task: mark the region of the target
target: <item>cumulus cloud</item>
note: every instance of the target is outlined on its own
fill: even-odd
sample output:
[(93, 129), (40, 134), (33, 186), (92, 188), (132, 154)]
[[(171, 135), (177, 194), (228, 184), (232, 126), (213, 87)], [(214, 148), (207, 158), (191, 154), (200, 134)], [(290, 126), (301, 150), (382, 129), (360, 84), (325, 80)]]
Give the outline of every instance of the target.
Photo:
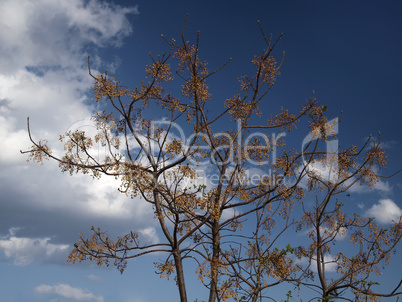
[(147, 244), (155, 244), (159, 243), (160, 240), (159, 240), (156, 229), (153, 227), (149, 227), (147, 228), (142, 229), (138, 232), (140, 233)]
[[(335, 272), (337, 267), (336, 259), (331, 255), (330, 254), (326, 254), (325, 256), (324, 254), (324, 260), (325, 268), (326, 272), (330, 273), (331, 272)], [(316, 258), (313, 258), (311, 262), (311, 266), (310, 268), (313, 272), (317, 273), (318, 272), (317, 267), (317, 262)], [(295, 261), (303, 266), (308, 264), (309, 260), (308, 258), (303, 258), (301, 259), (296, 259)]]
[(16, 1), (6, 0), (0, 2), (0, 25), (3, 30), (0, 33), (0, 80), (2, 84), (0, 88), (0, 141), (4, 144), (0, 157), (0, 164), (21, 163), (23, 158), (18, 151), (29, 146), (25, 119), (29, 115), (35, 127), (35, 134), (39, 137), (54, 137), (63, 132), (74, 122), (90, 115), (93, 109), (84, 104), (87, 98), (87, 92), (93, 83), (88, 74), (86, 63), (89, 48), (96, 52), (96, 47), (108, 46), (117, 46), (133, 31), (126, 15), (139, 13), (137, 7), (125, 8), (97, 0), (73, 0), (68, 2), (61, 0), (40, 0), (33, 2), (29, 0)]
[(127, 18), (127, 14), (138, 14), (138, 7), (125, 8), (102, 1), (96, 0), (85, 1), (81, 0), (72, 0), (67, 2), (62, 0), (38, 0), (34, 2), (29, 0), (14, 1), (10, 0), (5, 0), (1, 2), (0, 23), (3, 29), (0, 35), (0, 50), (5, 56), (1, 63), (2, 71), (9, 74), (25, 66), (42, 67), (58, 66), (69, 67), (79, 64), (80, 57), (84, 52), (84, 47), (91, 43), (97, 46), (119, 46), (124, 38), (132, 33), (132, 28)]
[(399, 219), (402, 214), (402, 210), (393, 200), (389, 199), (382, 199), (376, 204), (375, 204), (365, 212), (365, 216), (370, 217), (375, 217), (376, 221), (377, 221), (384, 224), (389, 223), (393, 221), (399, 221)]
[[(0, 251), (16, 265), (25, 265), (37, 260), (46, 263), (61, 260), (65, 262), (67, 245), (56, 243), (75, 242), (78, 232), (89, 230), (92, 225), (103, 227), (106, 223), (109, 231), (120, 233), (128, 220), (135, 221), (133, 229), (148, 227), (153, 216), (152, 207), (147, 203), (131, 199), (117, 191), (120, 182), (110, 177), (103, 177), (97, 182), (87, 175), (77, 175), (73, 177), (60, 173), (57, 163), (51, 161), (42, 166), (26, 162), (27, 155), (21, 155), (19, 151), (28, 149), (31, 144), (28, 137), (26, 118), (30, 117), (31, 130), (34, 140), (47, 139), (55, 154), (61, 154), (62, 146), (58, 140), (60, 134), (79, 126), (77, 122), (86, 123), (97, 108), (93, 107), (90, 93), (94, 80), (88, 75), (87, 58), (91, 54), (93, 71), (107, 64), (96, 55), (99, 47), (119, 47), (133, 31), (128, 17), (139, 13), (137, 7), (122, 7), (105, 0), (20, 0), (2, 0), (0, 4), (0, 61), (0, 167), (0, 207), (0, 232), (6, 233), (13, 225), (25, 227), (17, 237), (14, 230), (0, 240)], [(59, 242), (54, 243), (55, 233)]]
[(154, 216), (151, 205), (136, 199), (134, 200), (119, 192), (117, 189), (120, 185), (120, 181), (109, 177), (103, 177), (97, 180), (94, 180), (87, 175), (77, 174), (70, 180), (73, 187), (79, 188), (87, 194), (85, 200), (71, 200), (69, 204), (65, 204), (59, 205), (65, 207), (67, 211), (69, 207), (73, 206), (75, 209), (80, 208), (95, 217), (107, 217), (121, 220), (135, 217), (144, 223), (144, 217)]
[(101, 296), (97, 296), (87, 289), (75, 288), (67, 284), (58, 284), (53, 286), (44, 284), (35, 287), (35, 292), (41, 294), (47, 294), (52, 296), (59, 297), (76, 301), (94, 301), (103, 302), (104, 298)]
[(15, 236), (17, 229), (12, 227), (9, 231), (9, 235), (0, 239), (0, 251), (2, 251), (7, 259), (12, 259), (15, 266), (23, 266), (28, 265), (34, 261), (38, 261), (47, 262), (59, 255), (63, 255), (64, 259), (69, 247), (70, 246), (63, 244), (54, 244), (49, 242), (52, 238), (31, 238), (17, 237)]

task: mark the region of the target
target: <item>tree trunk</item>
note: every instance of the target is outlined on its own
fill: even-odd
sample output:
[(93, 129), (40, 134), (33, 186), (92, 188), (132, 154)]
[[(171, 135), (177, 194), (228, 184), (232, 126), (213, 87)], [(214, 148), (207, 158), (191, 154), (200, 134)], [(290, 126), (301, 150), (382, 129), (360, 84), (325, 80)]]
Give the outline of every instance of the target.
[(217, 283), (218, 281), (219, 261), (220, 247), (219, 224), (219, 220), (218, 220), (214, 222), (212, 230), (213, 251), (212, 255), (211, 268), (211, 280), (210, 287), (209, 302), (215, 302), (217, 297), (217, 293), (218, 287)]
[(175, 264), (176, 272), (176, 276), (177, 280), (176, 281), (179, 291), (180, 297), (180, 302), (187, 302), (187, 298), (185, 282), (184, 273), (183, 269), (182, 258), (178, 250), (177, 250), (173, 252), (173, 253)]

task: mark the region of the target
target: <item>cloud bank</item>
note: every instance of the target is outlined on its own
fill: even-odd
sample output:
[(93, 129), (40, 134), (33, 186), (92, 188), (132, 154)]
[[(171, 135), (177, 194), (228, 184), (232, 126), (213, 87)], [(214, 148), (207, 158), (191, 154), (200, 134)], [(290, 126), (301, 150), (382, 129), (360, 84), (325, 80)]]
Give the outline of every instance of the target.
[[(47, 139), (50, 146), (55, 146), (59, 137), (73, 125), (91, 116), (95, 110), (91, 101), (91, 90), (94, 80), (88, 75), (87, 58), (90, 54), (94, 59), (93, 69), (109, 64), (97, 57), (98, 49), (108, 47), (120, 47), (133, 32), (129, 17), (139, 14), (138, 7), (124, 7), (101, 0), (19, 0), (2, 0), (0, 4), (0, 109), (0, 206), (2, 210), (0, 214), (0, 249), (4, 254), (5, 258), (17, 265), (26, 265), (36, 260), (43, 262), (65, 252), (67, 246), (78, 240), (77, 233), (88, 231), (93, 224), (120, 234), (131, 229), (148, 227), (153, 216), (152, 207), (117, 192), (118, 182), (106, 177), (97, 182), (84, 175), (70, 177), (61, 173), (56, 163), (50, 162), (42, 166), (26, 162), (27, 155), (20, 155), (20, 150), (27, 150), (31, 144), (28, 138), (26, 118), (30, 117), (31, 128), (34, 139)], [(9, 231), (12, 226), (21, 227), (18, 235)]]

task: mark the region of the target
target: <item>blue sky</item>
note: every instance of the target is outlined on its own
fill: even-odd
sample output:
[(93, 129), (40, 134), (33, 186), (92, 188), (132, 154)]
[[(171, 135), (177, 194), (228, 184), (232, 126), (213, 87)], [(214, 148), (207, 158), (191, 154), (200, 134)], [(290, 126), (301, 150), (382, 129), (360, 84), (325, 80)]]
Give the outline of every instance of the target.
[[(106, 178), (96, 181), (80, 175), (73, 177), (60, 173), (56, 163), (48, 162), (43, 166), (27, 162), (19, 150), (29, 148), (25, 117), (30, 116), (34, 136), (54, 142), (67, 130), (84, 124), (96, 108), (91, 101), (90, 91), (92, 83), (87, 71), (86, 58), (90, 54), (95, 70), (108, 70), (126, 86), (133, 87), (143, 79), (145, 65), (149, 63), (148, 51), (157, 54), (167, 49), (161, 35), (179, 40), (186, 13), (190, 13), (186, 38), (194, 41), (196, 31), (200, 31), (200, 53), (212, 69), (218, 67), (231, 56), (232, 60), (209, 84), (217, 106), (222, 106), (224, 99), (238, 92), (237, 77), (253, 69), (250, 60), (265, 47), (257, 23), (259, 19), (267, 34), (284, 34), (274, 53), (277, 58), (285, 51), (285, 58), (280, 77), (261, 108), (268, 115), (283, 107), (297, 110), (314, 90), (319, 101), (328, 106), (328, 117), (344, 117), (339, 130), (340, 145), (362, 144), (368, 135), (381, 131), (383, 144), (389, 155), (389, 167), (386, 172), (391, 174), (402, 167), (401, 153), (402, 141), (400, 116), (402, 101), (400, 90), (402, 59), (402, 2), (396, 1), (159, 1), (0, 0), (0, 286), (0, 300), (5, 301), (109, 301), (128, 302), (177, 301), (174, 283), (154, 275), (154, 257), (149, 256), (133, 261), (123, 275), (113, 268), (99, 268), (89, 263), (67, 265), (66, 258), (80, 231), (87, 234), (93, 224), (120, 236), (132, 229), (139, 230), (147, 240), (158, 240), (152, 208), (117, 192), (115, 182)], [(377, 213), (377, 219), (385, 225), (398, 214), (402, 214), (402, 176), (398, 175), (392, 179), (385, 179), (371, 192), (355, 187), (348, 205), (350, 210), (362, 214)], [(391, 284), (402, 270), (399, 251), (389, 272), (382, 277), (381, 284)], [(202, 288), (194, 281), (190, 298), (204, 298)]]

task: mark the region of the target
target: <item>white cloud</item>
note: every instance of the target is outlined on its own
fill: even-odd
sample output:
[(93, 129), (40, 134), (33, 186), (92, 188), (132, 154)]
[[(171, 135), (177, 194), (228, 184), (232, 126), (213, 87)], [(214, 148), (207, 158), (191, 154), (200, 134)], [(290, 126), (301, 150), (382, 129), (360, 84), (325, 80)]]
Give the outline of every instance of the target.
[[(337, 265), (335, 259), (332, 255), (327, 254), (325, 255), (324, 256), (324, 260), (325, 268), (326, 272), (335, 272), (336, 270)], [(317, 267), (314, 265), (312, 269), (313, 269), (313, 271), (317, 272)]]
[[(348, 231), (346, 227), (341, 227), (336, 231), (332, 229), (328, 228), (324, 226), (320, 226), (320, 234), (322, 238), (323, 241), (328, 242), (332, 242), (333, 240), (338, 241), (344, 240), (347, 236)], [(307, 237), (311, 234), (313, 234), (314, 238), (316, 236), (316, 232), (315, 228), (310, 228), (310, 229), (303, 232), (299, 233), (300, 236), (307, 236)]]
[(97, 296), (88, 290), (87, 289), (75, 288), (67, 284), (58, 284), (54, 286), (43, 284), (35, 287), (35, 292), (42, 294), (47, 294), (59, 297), (76, 301), (94, 301), (103, 302), (104, 300), (102, 296)]
[[(11, 190), (13, 186), (18, 186), (19, 190), (24, 191), (17, 200), (16, 206), (27, 207), (48, 212), (50, 215), (63, 213), (64, 216), (69, 216), (73, 219), (86, 217), (92, 221), (102, 219), (112, 219), (120, 223), (134, 220), (136, 223), (133, 227), (141, 225), (143, 227), (150, 224), (154, 215), (152, 205), (138, 198), (132, 199), (117, 190), (120, 184), (119, 180), (106, 176), (95, 180), (89, 175), (78, 174), (71, 176), (67, 173), (61, 173), (56, 163), (49, 161), (42, 166), (35, 164), (29, 164), (22, 166), (11, 166), (3, 168), (0, 172), (0, 178)], [(3, 191), (5, 203), (7, 195), (9, 200), (15, 197), (15, 193), (11, 192), (6, 195)]]
[(392, 140), (388, 141), (381, 141), (380, 146), (381, 148), (386, 149), (392, 149), (396, 147), (399, 143), (399, 142), (395, 140)]
[(220, 221), (223, 222), (224, 222), (229, 219), (233, 218), (233, 217), (238, 215), (242, 212), (240, 212), (235, 208), (228, 208), (230, 209), (225, 209), (222, 213)]
[(116, 189), (120, 186), (120, 181), (113, 178), (105, 176), (94, 181), (89, 175), (76, 174), (70, 181), (73, 187), (82, 187), (81, 189), (86, 195), (86, 200), (71, 200), (70, 204), (62, 204), (66, 209), (71, 206), (76, 209), (80, 208), (86, 212), (99, 217), (106, 217), (120, 219), (127, 219), (131, 217), (144, 218), (143, 216), (152, 217), (153, 213), (151, 205), (146, 203), (142, 200), (137, 199), (132, 199)]
[(93, 274), (88, 274), (90, 275), (86, 275), (87, 278), (94, 281), (100, 281), (104, 280), (102, 278), (98, 276)]
[(143, 237), (145, 240), (147, 244), (155, 244), (159, 243), (160, 240), (159, 239), (155, 228), (153, 227), (150, 227), (142, 229), (139, 232)]
[[(368, 193), (372, 192), (372, 188), (371, 190), (367, 185), (363, 185), (359, 182), (357, 182), (351, 186), (348, 190), (349, 193)], [(380, 180), (380, 181), (375, 184), (373, 188), (373, 189), (382, 193), (388, 193), (392, 191), (392, 188), (389, 182)], [(351, 184), (355, 179), (351, 179), (345, 182), (345, 186), (347, 186)]]
[(333, 162), (331, 162), (327, 164), (322, 161), (316, 161), (316, 162), (308, 164), (306, 167), (307, 176), (311, 176), (318, 177), (321, 179), (325, 182), (329, 181), (331, 182), (335, 182), (337, 181), (339, 176), (337, 170), (338, 172), (338, 167), (337, 162), (331, 163)]
[[(380, 147), (384, 149), (392, 149), (396, 147), (399, 143), (398, 141), (394, 140), (387, 140), (389, 141), (380, 140)], [(363, 141), (365, 142), (369, 140), (377, 142), (379, 141), (379, 138), (375, 136), (370, 137), (366, 136)], [(371, 147), (366, 147), (369, 148)]]
[(320, 226), (321, 236), (322, 236), (324, 240), (331, 239), (334, 235), (336, 236), (334, 238), (334, 239), (338, 241), (345, 239), (347, 235), (347, 228), (341, 227), (336, 234), (336, 235), (335, 234), (334, 231), (322, 226), (321, 228)]
[[(326, 163), (322, 161), (317, 160), (317, 161), (309, 163), (304, 163), (298, 167), (297, 172), (298, 176), (303, 173), (302, 178), (298, 184), (301, 188), (308, 189), (308, 182), (311, 178), (315, 179), (319, 179), (325, 183), (329, 182), (333, 183), (337, 181), (339, 176), (337, 168), (337, 162), (330, 163)], [(291, 180), (290, 184), (296, 180), (290, 179)]]
[(21, 0), (17, 2), (12, 0), (3, 0), (0, 6), (0, 24), (3, 29), (0, 34), (0, 50), (5, 56), (1, 62), (2, 72), (10, 73), (26, 66), (56, 66), (71, 67), (71, 63), (77, 64), (83, 52), (83, 47), (89, 43), (99, 46), (113, 45), (118, 46), (122, 44), (122, 39), (131, 33), (132, 29), (126, 16), (131, 13), (138, 13), (137, 7), (125, 8), (102, 1), (96, 0), (85, 1), (81, 0), (66, 1), (62, 0)]
[(388, 193), (392, 191), (392, 188), (389, 182), (380, 180), (380, 181), (375, 184), (373, 189), (384, 193)]
[(73, 71), (68, 71), (55, 73), (51, 71), (41, 78), (25, 70), (20, 70), (14, 74), (12, 79), (5, 75), (0, 74), (0, 80), (2, 84), (0, 90), (0, 99), (8, 100), (8, 107), (9, 113), (3, 116), (0, 115), (0, 140), (2, 144), (2, 152), (0, 155), (0, 164), (9, 164), (22, 163), (25, 159), (19, 152), (20, 149), (26, 150), (30, 144), (26, 128), (26, 119), (29, 115), (31, 119), (32, 132), (35, 138), (39, 137), (57, 140), (57, 134), (63, 133), (72, 122), (76, 119), (81, 119), (91, 114), (91, 109), (83, 104), (84, 96), (84, 90), (90, 86), (90, 81), (84, 77), (82, 70), (77, 70), (77, 78), (73, 78)]
[(48, 243), (52, 238), (29, 238), (17, 237), (15, 236), (16, 228), (11, 228), (9, 231), (10, 235), (0, 240), (0, 251), (4, 252), (7, 259), (14, 259), (13, 261), (14, 265), (19, 266), (24, 266), (29, 264), (36, 260), (47, 261), (51, 258), (57, 256), (57, 254), (65, 255), (68, 250), (69, 246), (62, 244), (58, 244)]
[(27, 149), (29, 144), (26, 128), (26, 117), (30, 116), (35, 137), (57, 139), (57, 135), (62, 133), (73, 123), (90, 115), (94, 109), (83, 103), (87, 98), (86, 94), (93, 84), (87, 69), (87, 50), (92, 48), (91, 54), (96, 54), (96, 48), (108, 45), (116, 46), (121, 45), (123, 38), (131, 34), (132, 28), (127, 18), (127, 14), (135, 14), (139, 12), (136, 7), (126, 8), (98, 0), (73, 0), (69, 1), (59, 0), (23, 0), (19, 1), (5, 0), (0, 2), (0, 25), (3, 30), (0, 33), (0, 92), (0, 139), (2, 151), (0, 155), (0, 164), (23, 163), (24, 157), (19, 154), (19, 149)]
[[(31, 130), (34, 140), (47, 139), (56, 152), (62, 147), (58, 141), (59, 135), (66, 131), (78, 121), (82, 121), (92, 115), (95, 109), (88, 104), (88, 94), (93, 84), (93, 79), (88, 75), (87, 62), (88, 53), (95, 57), (93, 64), (99, 66), (103, 63), (96, 55), (97, 48), (108, 46), (120, 46), (124, 38), (132, 33), (132, 27), (127, 16), (131, 14), (138, 14), (137, 7), (124, 7), (100, 0), (36, 0), (2, 0), (0, 4), (0, 90), (0, 143), (2, 152), (0, 154), (0, 182), (11, 184), (18, 184), (18, 189), (26, 199), (19, 199), (18, 203), (29, 203), (32, 208), (62, 211), (66, 213), (88, 214), (97, 217), (125, 218), (134, 213), (144, 216), (152, 211), (148, 205), (136, 202), (117, 192), (118, 182), (109, 178), (94, 181), (89, 177), (79, 175), (70, 178), (61, 174), (55, 163), (49, 163), (42, 167), (24, 162), (28, 156), (20, 154), (20, 150), (27, 150), (31, 144), (28, 138), (26, 118), (30, 116)], [(10, 202), (12, 185), (9, 192), (3, 192), (1, 202)], [(44, 246), (46, 241), (41, 241)]]
[[(13, 227), (9, 229), (9, 233), (11, 236), (15, 236), (18, 231), (22, 229), (19, 227)], [(4, 237), (6, 238), (9, 236)]]
[[(317, 177), (325, 181), (331, 180), (329, 181), (335, 182), (338, 180), (339, 176), (337, 172), (337, 163), (335, 163), (331, 166), (326, 165), (321, 161), (316, 161), (318, 162), (311, 163), (305, 167), (305, 178), (303, 178), (299, 185), (304, 188), (307, 188), (307, 177), (312, 176)], [(372, 189), (367, 185), (363, 184), (359, 181), (355, 182), (357, 178), (351, 177), (344, 182), (343, 187), (351, 187), (346, 191), (349, 193), (368, 193), (374, 190), (383, 193), (388, 193), (392, 191), (392, 187), (389, 182), (380, 179), (377, 183), (375, 183)], [(298, 173), (301, 173), (303, 166), (299, 166)], [(373, 171), (377, 173), (380, 172), (374, 166)]]
[[(361, 184), (361, 182), (356, 182), (353, 186), (352, 185), (348, 191), (350, 193), (367, 193), (372, 192), (372, 190), (378, 191), (381, 193), (389, 193), (392, 191), (392, 187), (388, 181), (384, 181), (380, 178), (378, 182), (375, 183), (373, 188), (371, 189), (366, 185)], [(345, 182), (345, 186), (349, 185), (357, 179), (353, 178), (352, 178)], [(372, 166), (372, 170), (376, 173), (380, 175), (381, 174), (378, 168)]]
[[(330, 273), (331, 272), (335, 272), (336, 270), (337, 265), (335, 259), (332, 255), (328, 254), (327, 254), (325, 255), (324, 256), (324, 260), (325, 268), (326, 272)], [(315, 273), (317, 273), (318, 272), (317, 267), (317, 263), (316, 258), (313, 258), (311, 262), (311, 264), (310, 269)], [(308, 264), (309, 260), (309, 259), (305, 257), (301, 259), (296, 259), (296, 262), (304, 266)]]
[(390, 223), (393, 221), (399, 221), (399, 219), (402, 214), (402, 210), (395, 202), (390, 199), (382, 199), (376, 204), (375, 204), (369, 209), (365, 212), (365, 216), (371, 217), (375, 217), (377, 222), (384, 223)]

